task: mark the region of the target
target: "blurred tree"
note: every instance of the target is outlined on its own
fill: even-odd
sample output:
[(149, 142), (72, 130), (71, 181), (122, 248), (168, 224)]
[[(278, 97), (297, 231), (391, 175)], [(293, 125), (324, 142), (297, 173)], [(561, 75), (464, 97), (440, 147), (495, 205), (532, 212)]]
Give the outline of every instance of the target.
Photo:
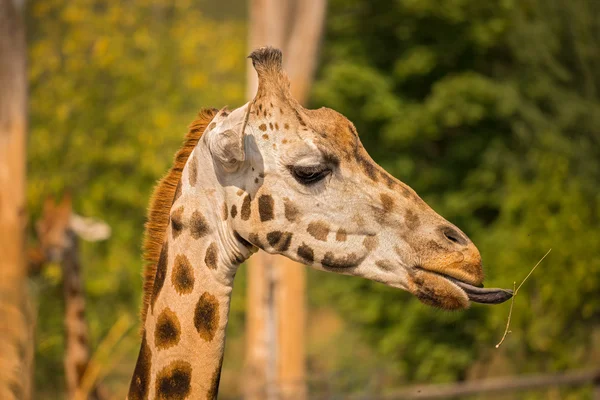
[(359, 326), (365, 337), (400, 369), (399, 378), (408, 381), (446, 381), (490, 374), (550, 371), (599, 363), (600, 354), (593, 350), (600, 334), (600, 195), (597, 188), (600, 177), (600, 7), (594, 0), (539, 0), (483, 2), (476, 0), (442, 1), (431, 0), (363, 1), (331, 0), (322, 65), (313, 93), (313, 104), (329, 106), (352, 118), (367, 149), (384, 167), (417, 190), (434, 208), (466, 231), (480, 247), (487, 270), (487, 285), (511, 287), (514, 280), (520, 281), (549, 247), (554, 249), (516, 298), (511, 335), (500, 350), (493, 349), (506, 321), (507, 308), (475, 306), (466, 313), (434, 312), (404, 294), (364, 281), (350, 280), (323, 285), (313, 301), (336, 303), (346, 319)]
[(31, 399), (33, 356), (33, 327), (34, 323), (26, 281), (25, 234), (26, 217), (25, 200), (26, 173), (27, 93), (25, 28), (23, 18), (23, 2), (12, 0), (0, 0), (0, 339), (0, 368), (3, 372), (0, 376), (0, 399)]

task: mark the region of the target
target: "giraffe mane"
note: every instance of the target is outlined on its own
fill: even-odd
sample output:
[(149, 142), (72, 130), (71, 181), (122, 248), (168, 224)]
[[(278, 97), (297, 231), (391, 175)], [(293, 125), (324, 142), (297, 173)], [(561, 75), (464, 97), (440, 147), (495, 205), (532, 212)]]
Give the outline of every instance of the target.
[(161, 178), (155, 187), (151, 197), (148, 211), (143, 244), (144, 274), (143, 299), (141, 313), (142, 326), (145, 321), (156, 274), (157, 264), (166, 234), (167, 229), (170, 218), (170, 211), (183, 170), (190, 155), (210, 122), (219, 110), (212, 108), (200, 110), (196, 119), (192, 122), (186, 135), (182, 146), (175, 155), (173, 165), (165, 176)]

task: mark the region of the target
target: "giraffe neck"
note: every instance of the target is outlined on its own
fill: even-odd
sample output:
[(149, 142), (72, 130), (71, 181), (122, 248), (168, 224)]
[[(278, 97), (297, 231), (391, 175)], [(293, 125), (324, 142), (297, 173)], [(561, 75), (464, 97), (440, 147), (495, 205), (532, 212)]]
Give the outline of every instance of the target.
[(168, 227), (158, 263), (154, 286), (144, 325), (142, 343), (128, 398), (132, 400), (137, 399), (185, 398), (214, 399), (217, 394), (224, 351), (226, 329), (234, 276), (238, 266), (250, 253), (247, 247), (243, 246), (228, 227), (223, 209), (225, 205), (225, 192), (219, 192), (210, 157), (197, 147), (188, 160), (180, 181), (181, 190), (177, 191), (171, 210), (171, 219)]
[[(81, 274), (81, 266), (79, 256), (79, 242), (74, 232), (67, 231), (71, 245), (63, 252), (62, 263), (65, 310), (64, 325), (65, 323), (66, 348), (64, 362), (66, 380), (67, 384), (68, 398), (73, 399), (81, 385), (83, 376), (90, 360), (90, 354), (88, 328), (85, 316), (85, 304), (84, 289)], [(91, 390), (90, 398), (95, 399), (101, 398), (100, 392), (95, 385)]]

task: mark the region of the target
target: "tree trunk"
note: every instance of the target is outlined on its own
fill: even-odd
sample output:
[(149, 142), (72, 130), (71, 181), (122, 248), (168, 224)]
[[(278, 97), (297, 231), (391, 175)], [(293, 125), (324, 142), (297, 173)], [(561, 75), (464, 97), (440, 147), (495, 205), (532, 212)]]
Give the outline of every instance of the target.
[(0, 399), (31, 399), (31, 371), (33, 355), (31, 312), (29, 307), (26, 282), (26, 269), (24, 245), (24, 229), (26, 221), (25, 203), (26, 117), (26, 56), (25, 31), (20, 7), (23, 2), (14, 0), (0, 0), (0, 322)]
[[(245, 384), (244, 396), (246, 400), (270, 399), (288, 399), (301, 400), (306, 398), (305, 368), (306, 282), (305, 267), (282, 256), (273, 256), (260, 252), (248, 261), (248, 275), (247, 342)], [(316, 65), (318, 45), (321, 37), (326, 5), (326, 0), (250, 0), (250, 22), (249, 43), (250, 51), (258, 47), (269, 45), (281, 49), (284, 57), (284, 67), (290, 78), (292, 95), (303, 105), (306, 101)], [(257, 82), (254, 70), (249, 67), (247, 97), (252, 100), (256, 91)]]

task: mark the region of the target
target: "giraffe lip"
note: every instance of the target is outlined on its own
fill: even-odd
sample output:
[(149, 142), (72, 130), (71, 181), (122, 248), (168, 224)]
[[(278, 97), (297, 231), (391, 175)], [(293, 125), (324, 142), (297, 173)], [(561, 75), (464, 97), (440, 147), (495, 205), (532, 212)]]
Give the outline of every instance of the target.
[(486, 304), (499, 304), (505, 302), (513, 296), (513, 291), (511, 290), (499, 288), (489, 288), (477, 287), (470, 284), (448, 276), (442, 275), (447, 279), (451, 281), (463, 290), (467, 295), (470, 301)]

